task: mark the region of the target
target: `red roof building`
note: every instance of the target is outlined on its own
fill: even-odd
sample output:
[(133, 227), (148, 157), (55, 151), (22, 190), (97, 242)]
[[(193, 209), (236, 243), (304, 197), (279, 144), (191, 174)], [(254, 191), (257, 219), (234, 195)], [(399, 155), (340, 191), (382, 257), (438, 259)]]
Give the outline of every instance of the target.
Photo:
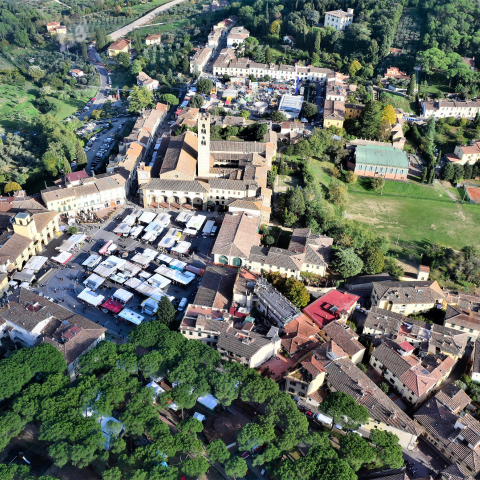
[(414, 348), (409, 342), (405, 341), (401, 343), (400, 342), (399, 347), (406, 352), (411, 352), (415, 349)]
[(350, 315), (360, 297), (346, 292), (342, 292), (334, 289), (325, 294), (324, 296), (319, 298), (311, 304), (303, 309), (303, 312), (321, 328), (334, 320), (346, 320)]

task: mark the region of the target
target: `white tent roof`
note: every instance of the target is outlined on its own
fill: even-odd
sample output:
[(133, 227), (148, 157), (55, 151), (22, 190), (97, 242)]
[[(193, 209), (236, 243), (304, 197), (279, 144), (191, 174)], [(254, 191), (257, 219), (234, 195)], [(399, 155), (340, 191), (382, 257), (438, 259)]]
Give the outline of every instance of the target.
[(71, 251), (76, 245), (82, 242), (86, 239), (86, 236), (82, 234), (76, 234), (71, 236), (68, 240), (64, 241), (60, 247), (57, 247), (57, 250), (63, 251), (68, 252), (66, 251)]
[(129, 235), (133, 237), (137, 237), (144, 229), (144, 227), (142, 226), (135, 226), (130, 230)]
[(113, 281), (119, 284), (124, 284), (128, 278), (127, 276), (120, 272), (110, 275), (109, 279), (110, 278)]
[(158, 259), (168, 264), (170, 264), (173, 259), (170, 257), (164, 254), (160, 254), (158, 257)]
[(152, 274), (146, 271), (141, 270), (138, 276), (144, 279), (148, 279), (148, 278), (152, 277)]
[(190, 249), (191, 245), (191, 243), (190, 242), (180, 241), (182, 242), (178, 242), (176, 246), (172, 248), (172, 252), (173, 251), (180, 253), (185, 253)]
[(92, 273), (83, 283), (89, 288), (93, 290), (96, 290), (105, 280), (106, 279), (94, 273)]
[(64, 264), (68, 262), (73, 256), (74, 255), (69, 252), (65, 251), (62, 251), (56, 256), (51, 257), (51, 259), (61, 264)]
[(139, 222), (146, 223), (148, 224), (154, 221), (157, 216), (157, 214), (152, 212), (145, 211), (139, 218)]
[(178, 238), (176, 237), (166, 236), (158, 243), (158, 247), (161, 248), (170, 248), (174, 246), (178, 240)]
[(124, 308), (118, 315), (119, 317), (138, 325), (144, 320), (144, 317), (133, 311), (127, 308)]
[(152, 222), (148, 224), (145, 228), (145, 232), (151, 232), (157, 234), (155, 235), (159, 235), (163, 230), (164, 228), (157, 220), (156, 222)]
[(165, 277), (183, 284), (186, 285), (192, 281), (195, 277), (195, 274), (187, 271), (183, 272), (183, 273), (177, 270), (172, 269), (163, 265), (156, 268), (155, 272), (160, 274)]
[(194, 213), (185, 212), (181, 212), (177, 217), (176, 220), (177, 222), (184, 223), (188, 222), (194, 215)]
[(143, 255), (152, 259), (152, 260), (156, 258), (158, 256), (158, 252), (156, 250), (150, 249), (146, 248), (148, 249), (144, 249)]
[(130, 232), (131, 226), (125, 223), (121, 223), (112, 231), (117, 234), (122, 234), (126, 233), (127, 234)]
[(124, 223), (131, 227), (132, 226), (135, 224), (136, 218), (136, 217), (132, 215), (128, 215), (123, 221), (122, 223)]
[(202, 404), (211, 410), (213, 410), (217, 406), (218, 402), (213, 396), (209, 394), (209, 395), (202, 397), (198, 397), (198, 402)]
[(113, 299), (121, 301), (126, 303), (133, 298), (133, 294), (124, 289), (118, 289), (113, 295)]
[(143, 283), (142, 281), (137, 278), (131, 278), (125, 282), (125, 286), (127, 286), (133, 289), (136, 289), (139, 285)]
[(130, 277), (132, 277), (136, 275), (140, 272), (141, 272), (141, 267), (132, 263), (127, 261), (127, 262), (119, 267), (119, 271), (120, 270), (126, 275)]
[(87, 267), (92, 268), (99, 264), (102, 258), (101, 256), (96, 254), (91, 254), (82, 264), (82, 265)]
[(103, 295), (95, 294), (97, 293), (91, 291), (89, 288), (85, 288), (78, 296), (78, 299), (82, 300), (94, 306), (96, 306), (100, 305), (103, 301), (105, 297)]
[[(176, 267), (174, 268), (179, 269), (183, 270), (186, 268), (187, 264), (186, 262), (183, 262), (177, 259), (172, 259), (172, 260), (169, 265), (170, 268)], [(181, 242), (179, 243), (183, 243), (185, 242)]]
[(195, 412), (193, 416), (195, 418), (202, 422), (207, 418), (203, 415), (199, 413)]
[(155, 274), (147, 280), (147, 283), (154, 287), (154, 288), (158, 288), (163, 290), (166, 287), (171, 284), (171, 280), (168, 279), (159, 274)]
[(166, 392), (165, 391), (162, 387), (157, 384), (157, 383), (153, 381), (148, 384), (147, 383), (147, 387), (150, 387), (154, 389), (155, 393), (155, 397), (162, 393)]
[(194, 229), (198, 231), (201, 227), (205, 221), (207, 217), (203, 215), (199, 215), (192, 218), (187, 222), (186, 227), (187, 228), (189, 228)]
[(31, 283), (35, 278), (34, 270), (24, 269), (20, 272), (15, 272), (12, 278), (15, 280), (22, 282), (27, 282), (27, 284)]
[(162, 227), (166, 227), (169, 225), (171, 218), (172, 217), (168, 214), (164, 213), (163, 214), (159, 214), (157, 218), (156, 217), (156, 222), (160, 224)]
[(143, 308), (148, 307), (151, 311), (156, 312), (158, 308), (158, 301), (154, 299), (149, 297), (142, 302), (141, 305)]
[(147, 257), (141, 254), (136, 254), (131, 260), (136, 263), (143, 266), (144, 267), (149, 265), (152, 260), (150, 257)]
[(24, 267), (24, 269), (32, 270), (35, 272), (39, 271), (42, 267), (48, 260), (48, 257), (40, 256), (32, 256), (27, 262)]

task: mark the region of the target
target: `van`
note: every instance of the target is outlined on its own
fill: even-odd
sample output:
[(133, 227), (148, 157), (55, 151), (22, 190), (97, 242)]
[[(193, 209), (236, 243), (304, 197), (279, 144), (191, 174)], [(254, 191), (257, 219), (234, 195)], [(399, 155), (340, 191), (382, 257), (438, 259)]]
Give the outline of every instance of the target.
[(183, 311), (187, 304), (187, 298), (183, 297), (180, 302), (178, 307), (178, 311)]
[(210, 235), (213, 236), (215, 235), (217, 230), (217, 226), (213, 226), (211, 231)]

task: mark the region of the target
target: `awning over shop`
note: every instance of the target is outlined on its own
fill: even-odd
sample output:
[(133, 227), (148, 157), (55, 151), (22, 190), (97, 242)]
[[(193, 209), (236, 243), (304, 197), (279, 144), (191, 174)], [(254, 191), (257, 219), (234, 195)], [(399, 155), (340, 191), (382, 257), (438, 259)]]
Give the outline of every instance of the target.
[(38, 272), (48, 260), (48, 257), (40, 256), (32, 256), (27, 262), (24, 267), (24, 270), (31, 270), (35, 272)]
[(58, 255), (50, 258), (54, 261), (55, 261), (60, 264), (66, 264), (72, 257), (73, 259), (73, 254), (70, 253), (66, 251), (63, 251)]

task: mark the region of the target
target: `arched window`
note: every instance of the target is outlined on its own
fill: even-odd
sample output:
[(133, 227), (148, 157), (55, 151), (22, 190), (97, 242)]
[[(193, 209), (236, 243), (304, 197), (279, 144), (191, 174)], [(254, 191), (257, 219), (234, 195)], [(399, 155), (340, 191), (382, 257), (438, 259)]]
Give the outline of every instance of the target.
[(227, 257), (222, 255), (221, 257), (220, 255), (219, 262), (222, 264), (226, 264), (224, 265), (228, 264), (228, 259)]
[(238, 267), (242, 265), (242, 260), (239, 258), (238, 257), (234, 257), (232, 261), (232, 265), (234, 266), (238, 266)]

